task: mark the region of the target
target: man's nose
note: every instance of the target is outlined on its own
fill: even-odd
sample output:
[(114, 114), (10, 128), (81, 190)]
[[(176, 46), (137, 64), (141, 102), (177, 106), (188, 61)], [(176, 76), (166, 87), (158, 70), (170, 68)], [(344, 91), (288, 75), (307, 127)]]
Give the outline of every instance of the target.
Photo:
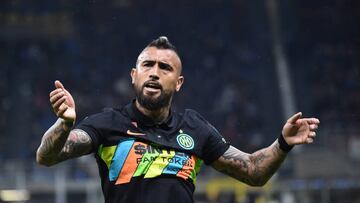
[(149, 76), (149, 77), (154, 80), (158, 80), (159, 79), (160, 69), (160, 68), (157, 63), (156, 63), (152, 69), (151, 68), (151, 72)]

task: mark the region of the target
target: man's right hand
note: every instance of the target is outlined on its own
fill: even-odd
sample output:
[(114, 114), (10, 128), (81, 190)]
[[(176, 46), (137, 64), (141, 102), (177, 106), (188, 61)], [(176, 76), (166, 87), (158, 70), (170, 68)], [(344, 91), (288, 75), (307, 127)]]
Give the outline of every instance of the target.
[(37, 151), (36, 159), (39, 164), (49, 166), (56, 164), (65, 160), (81, 156), (90, 153), (92, 149), (92, 139), (86, 132), (80, 129), (75, 129), (71, 130), (74, 124), (76, 118), (75, 103), (71, 95), (64, 87), (60, 81), (56, 80), (55, 83), (55, 89), (50, 94), (50, 102), (54, 111), (59, 118), (45, 133), (42, 138), (41, 143)]
[(76, 119), (75, 103), (73, 98), (69, 92), (65, 89), (63, 85), (60, 81), (56, 80), (55, 83), (55, 87), (56, 89), (51, 92), (49, 96), (50, 96), (50, 102), (52, 106), (53, 110), (58, 117), (63, 119), (66, 125), (67, 126), (71, 128), (74, 123)]

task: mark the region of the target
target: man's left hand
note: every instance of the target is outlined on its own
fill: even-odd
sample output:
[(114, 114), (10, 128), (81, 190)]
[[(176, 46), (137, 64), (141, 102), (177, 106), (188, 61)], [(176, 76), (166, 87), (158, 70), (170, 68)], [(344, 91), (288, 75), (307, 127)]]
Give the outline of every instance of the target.
[(316, 132), (315, 132), (318, 127), (320, 123), (319, 119), (315, 118), (301, 118), (303, 113), (299, 112), (298, 112), (288, 119), (286, 123), (283, 128), (282, 133), (283, 136), (288, 145), (308, 144), (313, 142), (314, 139), (316, 135)]

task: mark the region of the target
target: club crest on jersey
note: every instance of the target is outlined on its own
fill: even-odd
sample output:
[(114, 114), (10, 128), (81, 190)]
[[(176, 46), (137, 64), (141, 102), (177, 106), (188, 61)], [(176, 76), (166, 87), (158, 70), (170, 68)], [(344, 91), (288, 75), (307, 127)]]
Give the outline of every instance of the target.
[(184, 131), (180, 130), (180, 134), (178, 135), (176, 139), (178, 144), (184, 149), (189, 150), (193, 149), (194, 147), (194, 142), (193, 138), (189, 135), (182, 132)]

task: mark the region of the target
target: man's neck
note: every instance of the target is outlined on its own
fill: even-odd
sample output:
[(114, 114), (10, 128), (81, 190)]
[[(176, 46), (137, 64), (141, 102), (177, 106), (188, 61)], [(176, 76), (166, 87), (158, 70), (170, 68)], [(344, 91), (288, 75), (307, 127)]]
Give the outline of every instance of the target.
[(170, 110), (170, 105), (167, 106), (159, 109), (157, 110), (149, 110), (140, 105), (138, 101), (136, 99), (135, 104), (138, 110), (146, 116), (152, 119), (156, 123), (162, 123), (168, 118)]

